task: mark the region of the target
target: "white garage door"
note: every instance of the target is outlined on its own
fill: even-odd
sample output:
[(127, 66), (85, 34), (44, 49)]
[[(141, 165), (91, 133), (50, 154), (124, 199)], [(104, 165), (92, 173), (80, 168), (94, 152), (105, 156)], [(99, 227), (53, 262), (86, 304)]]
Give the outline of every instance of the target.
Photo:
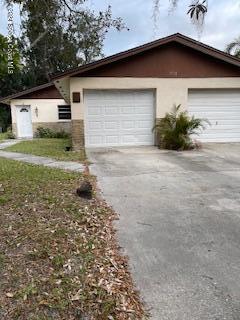
[(149, 145), (153, 145), (154, 141), (154, 137), (152, 131), (154, 124), (154, 96), (153, 91), (143, 90), (145, 91), (131, 90), (121, 90), (117, 91), (113, 90), (92, 90), (90, 91), (86, 91), (84, 96), (85, 112), (85, 143), (87, 147), (125, 146)]
[(240, 142), (240, 90), (199, 90), (201, 91), (194, 90), (190, 90), (189, 93), (189, 101), (188, 106), (190, 114), (192, 114), (199, 118), (208, 119), (212, 125), (207, 125), (206, 129), (201, 133), (198, 139), (204, 142)]

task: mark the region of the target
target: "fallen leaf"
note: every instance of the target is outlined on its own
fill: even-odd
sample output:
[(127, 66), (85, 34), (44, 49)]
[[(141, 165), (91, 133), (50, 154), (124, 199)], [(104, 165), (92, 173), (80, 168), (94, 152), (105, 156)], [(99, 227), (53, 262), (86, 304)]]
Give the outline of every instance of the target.
[(6, 293), (6, 296), (9, 298), (13, 298), (14, 296), (14, 294), (10, 292)]

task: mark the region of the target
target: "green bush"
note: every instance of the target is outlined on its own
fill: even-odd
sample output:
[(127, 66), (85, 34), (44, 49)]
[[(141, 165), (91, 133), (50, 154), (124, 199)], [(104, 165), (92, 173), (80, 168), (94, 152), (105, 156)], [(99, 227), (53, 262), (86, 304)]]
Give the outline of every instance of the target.
[(7, 139), (15, 139), (15, 136), (12, 131), (12, 127), (8, 127), (7, 129), (6, 136)]
[(55, 137), (53, 138), (64, 138), (62, 139), (69, 138), (70, 137), (69, 133), (65, 132), (64, 130), (60, 130), (60, 131), (55, 132)]
[(164, 118), (162, 118), (158, 124), (152, 129), (156, 131), (159, 138), (159, 147), (161, 148), (175, 150), (187, 150), (195, 148), (196, 146), (191, 137), (191, 135), (195, 134), (199, 134), (199, 129), (203, 129), (206, 127), (202, 124), (209, 121), (203, 119), (199, 119), (188, 115), (187, 111), (180, 111), (181, 105), (175, 105), (172, 112), (166, 114)]
[(69, 138), (69, 134), (63, 130), (58, 131), (54, 131), (54, 130), (48, 128), (38, 127), (36, 131), (35, 137), (36, 136), (38, 138)]

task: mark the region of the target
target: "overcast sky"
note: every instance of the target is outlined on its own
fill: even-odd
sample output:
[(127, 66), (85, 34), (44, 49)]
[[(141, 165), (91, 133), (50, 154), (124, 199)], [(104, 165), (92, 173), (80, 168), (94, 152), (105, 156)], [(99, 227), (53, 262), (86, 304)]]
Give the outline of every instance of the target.
[[(189, 20), (188, 16), (186, 15), (187, 7), (191, 0), (179, 0), (179, 6), (175, 11), (169, 14), (169, 0), (160, 0), (161, 6), (160, 5), (159, 28), (154, 36), (153, 19), (152, 21), (153, 4), (153, 0), (90, 0), (89, 4), (92, 9), (98, 10), (102, 10), (111, 4), (114, 17), (122, 17), (130, 31), (125, 30), (121, 32), (113, 31), (109, 33), (105, 42), (104, 51), (105, 55), (108, 55), (131, 48), (144, 43), (151, 41), (156, 38), (160, 38), (174, 33), (179, 32), (185, 35), (198, 39), (198, 34), (196, 29)], [(226, 44), (240, 35), (240, 0), (209, 0), (209, 11), (205, 22), (205, 26), (201, 37), (201, 41), (224, 51)], [(7, 14), (5, 9), (1, 5), (0, 10), (1, 14), (0, 27), (0, 33), (7, 34)], [(16, 35), (19, 35), (19, 16), (17, 6), (14, 13)]]

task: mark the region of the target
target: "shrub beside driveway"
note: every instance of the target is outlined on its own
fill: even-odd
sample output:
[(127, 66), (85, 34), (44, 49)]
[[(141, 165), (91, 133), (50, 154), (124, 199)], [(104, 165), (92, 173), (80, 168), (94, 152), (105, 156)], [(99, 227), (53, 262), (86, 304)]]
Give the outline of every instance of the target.
[(143, 307), (133, 286), (130, 274), (128, 273), (126, 259), (120, 255), (112, 224), (115, 217), (114, 213), (100, 200), (95, 198), (89, 202), (76, 196), (75, 191), (83, 179), (82, 175), (22, 163), (0, 158), (0, 256), (0, 317), (6, 320), (45, 319), (65, 320), (78, 319), (120, 319), (142, 319)]

